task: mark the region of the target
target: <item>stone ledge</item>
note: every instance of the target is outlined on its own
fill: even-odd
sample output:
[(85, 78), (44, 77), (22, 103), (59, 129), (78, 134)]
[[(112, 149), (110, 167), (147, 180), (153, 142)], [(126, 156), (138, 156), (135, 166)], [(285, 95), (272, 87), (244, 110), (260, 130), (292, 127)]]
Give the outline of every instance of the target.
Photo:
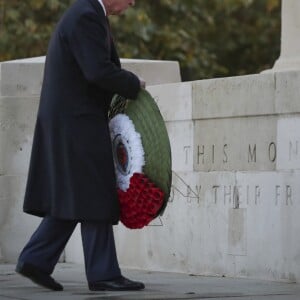
[[(45, 57), (38, 57), (34, 58), (22, 59), (4, 62), (0, 63), (0, 74), (2, 74), (2, 78), (0, 82), (0, 96), (26, 96), (39, 95), (41, 90), (44, 69)], [(160, 61), (148, 60), (126, 59), (121, 59), (122, 67), (137, 74), (139, 76), (146, 80), (147, 85), (149, 86), (157, 84), (180, 82), (181, 80), (179, 63), (174, 61)]]
[(190, 82), (184, 82), (182, 83), (176, 83), (159, 85), (147, 87), (147, 89), (152, 96), (155, 100), (159, 107), (162, 115), (165, 121), (192, 120), (192, 86)]
[(123, 68), (128, 70), (134, 73), (143, 78), (146, 82), (147, 86), (151, 86), (161, 84), (172, 83), (176, 83), (181, 82), (180, 67), (178, 62), (174, 61), (147, 60), (137, 59), (121, 59), (121, 64)]

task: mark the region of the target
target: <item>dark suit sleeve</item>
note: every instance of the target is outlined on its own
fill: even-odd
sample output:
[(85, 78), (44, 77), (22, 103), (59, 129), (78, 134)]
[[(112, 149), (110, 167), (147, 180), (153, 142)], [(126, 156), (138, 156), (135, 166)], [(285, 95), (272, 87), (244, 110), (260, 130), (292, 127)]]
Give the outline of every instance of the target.
[(134, 74), (118, 67), (111, 61), (110, 54), (110, 37), (106, 26), (105, 19), (90, 13), (88, 14), (83, 14), (75, 26), (70, 36), (70, 42), (71, 50), (79, 66), (83, 73), (86, 80), (98, 86), (103, 89), (130, 99), (135, 99), (140, 89), (140, 83), (138, 77)]

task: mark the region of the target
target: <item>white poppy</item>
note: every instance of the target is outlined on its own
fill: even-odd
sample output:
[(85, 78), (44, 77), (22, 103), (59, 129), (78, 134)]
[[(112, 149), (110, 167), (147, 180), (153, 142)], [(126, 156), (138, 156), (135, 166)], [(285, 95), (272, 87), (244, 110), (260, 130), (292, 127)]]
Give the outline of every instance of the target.
[(130, 179), (134, 173), (143, 173), (143, 166), (145, 165), (144, 154), (144, 150), (143, 148), (140, 134), (136, 131), (133, 123), (127, 115), (123, 114), (118, 114), (112, 118), (109, 123), (110, 132), (112, 143), (113, 153), (116, 175), (117, 183), (117, 187), (124, 191), (126, 191), (129, 187)]

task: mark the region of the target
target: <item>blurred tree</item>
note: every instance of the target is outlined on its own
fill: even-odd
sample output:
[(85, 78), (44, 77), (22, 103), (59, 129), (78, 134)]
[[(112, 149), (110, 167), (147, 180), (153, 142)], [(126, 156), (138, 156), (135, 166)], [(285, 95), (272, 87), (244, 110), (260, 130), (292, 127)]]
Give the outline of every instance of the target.
[(45, 55), (50, 35), (57, 21), (62, 13), (70, 4), (72, 0), (5, 0), (0, 0), (0, 61), (25, 57), (32, 57), (41, 55)]
[(193, 80), (203, 78), (220, 77), (256, 73), (271, 67), (280, 54), (280, 0), (169, 0), (151, 1), (147, 0), (137, 0), (136, 9), (130, 11), (120, 18), (112, 18), (112, 25), (119, 47), (119, 51), (122, 57), (179, 60), (184, 80)]
[[(279, 55), (280, 45), (280, 0), (157, 0), (137, 0), (135, 9), (130, 9), (122, 17), (111, 17), (111, 23), (118, 48), (120, 57), (133, 58), (179, 60), (184, 80), (191, 80), (214, 77), (240, 75), (258, 72), (271, 67)], [(45, 54), (49, 38), (55, 24), (63, 12), (73, 0), (0, 0), (0, 61), (16, 58), (36, 56)]]

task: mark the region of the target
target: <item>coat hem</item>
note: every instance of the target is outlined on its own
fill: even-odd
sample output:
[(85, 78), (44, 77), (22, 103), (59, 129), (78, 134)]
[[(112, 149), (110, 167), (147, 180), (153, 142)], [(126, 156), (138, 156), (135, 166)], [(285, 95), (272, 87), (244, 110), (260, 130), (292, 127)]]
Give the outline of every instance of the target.
[(83, 217), (67, 216), (63, 216), (63, 217), (59, 215), (51, 213), (47, 213), (43, 211), (29, 209), (25, 209), (24, 207), (23, 211), (27, 214), (43, 218), (46, 217), (52, 217), (61, 220), (69, 221), (86, 222), (102, 222), (111, 223), (112, 225), (116, 225), (119, 223), (119, 219), (112, 219), (114, 220), (101, 218), (89, 217)]

